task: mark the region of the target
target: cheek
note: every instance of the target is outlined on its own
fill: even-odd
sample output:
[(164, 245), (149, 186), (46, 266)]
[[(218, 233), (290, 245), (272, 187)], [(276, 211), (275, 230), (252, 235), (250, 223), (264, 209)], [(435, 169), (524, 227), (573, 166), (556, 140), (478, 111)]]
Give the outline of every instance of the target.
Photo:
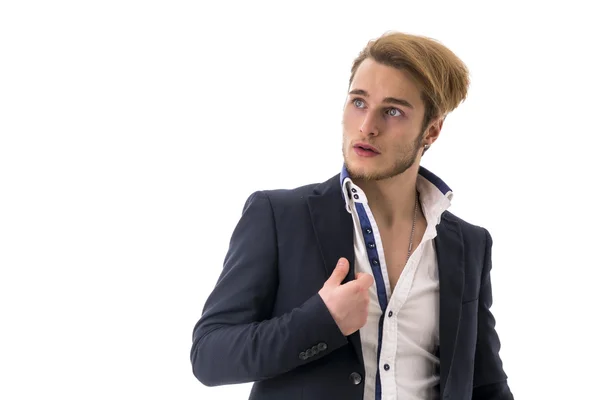
[(344, 127), (348, 125), (349, 119), (349, 112), (348, 107), (345, 107), (342, 114), (342, 124)]
[(360, 114), (359, 110), (353, 109), (347, 106), (344, 110), (343, 115), (342, 124), (345, 135), (351, 135), (356, 133), (360, 128), (361, 121)]

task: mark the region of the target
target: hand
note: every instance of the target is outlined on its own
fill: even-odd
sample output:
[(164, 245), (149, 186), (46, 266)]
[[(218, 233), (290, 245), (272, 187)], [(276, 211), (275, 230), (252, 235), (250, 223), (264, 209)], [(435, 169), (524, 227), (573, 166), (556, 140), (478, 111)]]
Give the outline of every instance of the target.
[(347, 336), (355, 332), (365, 325), (367, 320), (369, 300), (368, 288), (373, 284), (374, 279), (370, 274), (360, 273), (356, 273), (356, 279), (341, 285), (342, 282), (349, 272), (349, 261), (345, 258), (340, 258), (337, 265), (329, 279), (325, 283), (322, 288), (318, 293), (321, 297), (342, 333)]

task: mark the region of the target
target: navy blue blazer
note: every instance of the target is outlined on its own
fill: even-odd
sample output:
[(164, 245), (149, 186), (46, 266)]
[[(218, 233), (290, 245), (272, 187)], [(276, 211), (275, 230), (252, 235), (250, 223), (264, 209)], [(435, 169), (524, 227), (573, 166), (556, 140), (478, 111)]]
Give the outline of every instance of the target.
[[(258, 191), (251, 194), (245, 204), (242, 215), (233, 232), (222, 272), (204, 307), (202, 315), (194, 328), (191, 360), (193, 372), (199, 381), (208, 386), (254, 382), (250, 396), (251, 400), (363, 400), (364, 369), (359, 331), (347, 337), (342, 334), (318, 293), (341, 256), (350, 260), (350, 271), (345, 281), (354, 279), (353, 220), (346, 210), (338, 174), (325, 182), (287, 190)], [(513, 400), (499, 354), (500, 344), (491, 312), (492, 296), (490, 278), (492, 238), (487, 230), (470, 224), (445, 211), (437, 228), (438, 234), (434, 241), (438, 259), (440, 294), (440, 386), (440, 398), (446, 400)]]

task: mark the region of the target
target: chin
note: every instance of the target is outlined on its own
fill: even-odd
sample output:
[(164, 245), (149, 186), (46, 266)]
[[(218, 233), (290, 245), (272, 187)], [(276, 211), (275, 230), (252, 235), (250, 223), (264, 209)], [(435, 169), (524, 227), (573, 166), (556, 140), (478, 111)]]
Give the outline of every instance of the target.
[(398, 162), (384, 165), (383, 160), (368, 160), (360, 159), (358, 160), (345, 158), (345, 164), (351, 178), (369, 181), (376, 181), (388, 179), (402, 174), (408, 170), (415, 162)]
[(390, 168), (386, 168), (373, 162), (375, 160), (346, 160), (346, 167), (348, 171), (350, 176), (354, 179), (371, 180), (377, 180), (382, 178), (388, 175), (387, 172), (389, 172)]

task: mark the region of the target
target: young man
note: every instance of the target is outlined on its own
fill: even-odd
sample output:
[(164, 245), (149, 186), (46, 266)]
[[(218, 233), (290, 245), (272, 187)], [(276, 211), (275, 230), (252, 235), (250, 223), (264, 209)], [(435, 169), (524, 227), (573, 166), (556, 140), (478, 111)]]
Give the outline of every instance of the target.
[(354, 62), (343, 117), (343, 171), (325, 182), (292, 189), (255, 192), (248, 198), (241, 218), (232, 236), (222, 273), (205, 305), (203, 315), (194, 329), (191, 359), (195, 376), (207, 386), (255, 382), (249, 399), (263, 400), (456, 399), (513, 400), (498, 353), (500, 345), (490, 308), (492, 301), (490, 277), (492, 239), (486, 229), (469, 224), (447, 211), (453, 191), (439, 178), (419, 165), (423, 153), (438, 139), (446, 115), (465, 99), (469, 84), (468, 69), (450, 50), (432, 39), (392, 32), (369, 43)]

